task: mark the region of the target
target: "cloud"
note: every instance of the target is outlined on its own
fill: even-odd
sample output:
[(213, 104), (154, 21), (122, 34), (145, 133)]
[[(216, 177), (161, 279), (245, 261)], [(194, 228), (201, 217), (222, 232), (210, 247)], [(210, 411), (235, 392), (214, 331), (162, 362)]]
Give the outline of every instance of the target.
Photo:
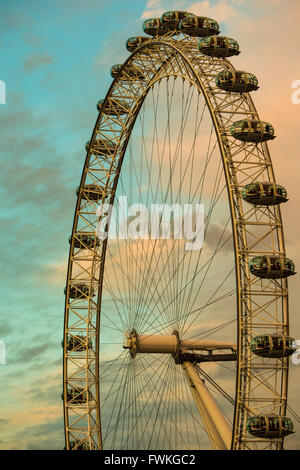
[(195, 2), (188, 8), (190, 12), (200, 16), (205, 16), (212, 17), (219, 21), (225, 22), (231, 19), (238, 14), (237, 10), (231, 6), (229, 2), (223, 0), (219, 0), (216, 4), (212, 5), (212, 2), (205, 0), (206, 1)]
[(0, 339), (2, 339), (10, 334), (14, 331), (12, 326), (7, 324), (0, 324)]
[(56, 344), (52, 342), (48, 342), (40, 345), (24, 348), (24, 347), (20, 350), (17, 353), (15, 357), (14, 362), (18, 362), (23, 364), (26, 363), (31, 362), (36, 359), (46, 352), (54, 346), (56, 346)]
[(224, 22), (237, 15), (237, 11), (236, 9), (230, 0), (218, 0), (216, 4), (208, 0), (194, 2), (186, 0), (182, 1), (172, 2), (168, 0), (151, 0), (147, 2), (145, 11), (142, 14), (141, 18), (160, 17), (165, 11), (172, 10), (185, 10), (200, 16), (206, 16), (214, 18), (217, 20)]
[(46, 264), (43, 268), (40, 273), (37, 274), (36, 279), (46, 284), (50, 283), (59, 286), (63, 286), (66, 278), (67, 266), (67, 252), (66, 254), (64, 262), (59, 262)]
[(32, 55), (25, 60), (24, 64), (24, 68), (25, 72), (30, 72), (35, 69), (47, 65), (51, 64), (53, 62), (53, 58), (49, 55), (45, 54), (40, 54), (36, 55)]

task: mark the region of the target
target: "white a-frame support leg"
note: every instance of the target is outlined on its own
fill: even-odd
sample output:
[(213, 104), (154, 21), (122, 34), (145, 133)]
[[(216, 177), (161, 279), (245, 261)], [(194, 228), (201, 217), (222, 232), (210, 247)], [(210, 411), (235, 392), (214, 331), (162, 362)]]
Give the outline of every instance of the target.
[(225, 419), (220, 409), (202, 380), (194, 368), (191, 362), (185, 361), (182, 364), (183, 369), (186, 376), (193, 395), (198, 409), (207, 432), (213, 449), (216, 450), (228, 450), (231, 448), (232, 430)]

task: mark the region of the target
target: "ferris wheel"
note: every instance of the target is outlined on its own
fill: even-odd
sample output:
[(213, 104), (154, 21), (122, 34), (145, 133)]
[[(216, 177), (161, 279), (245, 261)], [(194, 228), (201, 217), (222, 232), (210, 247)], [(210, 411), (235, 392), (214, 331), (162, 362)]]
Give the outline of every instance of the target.
[[(289, 335), (288, 294), (287, 278), (295, 273), (295, 265), (286, 256), (280, 206), (287, 201), (287, 191), (276, 182), (267, 142), (275, 138), (273, 126), (260, 119), (250, 94), (258, 89), (258, 79), (251, 73), (235, 69), (228, 58), (240, 54), (238, 43), (234, 39), (220, 36), (219, 25), (215, 20), (180, 11), (173, 11), (143, 22), (144, 36), (128, 38), (127, 45), (130, 55), (125, 63), (111, 66), (113, 81), (105, 98), (96, 104), (99, 114), (90, 140), (86, 145), (86, 157), (79, 187), (72, 231), (66, 289), (64, 336), (64, 413), (66, 448), (74, 450), (105, 449), (282, 449), (284, 438), (293, 432), (293, 424), (287, 413), (288, 358), (295, 350), (295, 342)], [(203, 244), (196, 247), (181, 236), (186, 219), (179, 210), (193, 205), (204, 210), (202, 221)], [(168, 236), (162, 236), (163, 223), (158, 236), (149, 233), (150, 220), (147, 215), (153, 207), (177, 209), (177, 215), (171, 214), (172, 226)], [(124, 220), (129, 213), (130, 222), (122, 236), (113, 237), (113, 214)], [(145, 208), (138, 220), (133, 220), (135, 203)], [(129, 236), (135, 224), (139, 236)], [(163, 222), (163, 211), (156, 220)]]

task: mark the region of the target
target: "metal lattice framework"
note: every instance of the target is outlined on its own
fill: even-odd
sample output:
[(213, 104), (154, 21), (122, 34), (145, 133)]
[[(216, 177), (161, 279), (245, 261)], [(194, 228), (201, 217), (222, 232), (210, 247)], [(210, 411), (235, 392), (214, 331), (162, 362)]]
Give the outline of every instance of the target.
[[(260, 119), (249, 93), (228, 93), (219, 89), (215, 83), (215, 76), (226, 68), (234, 69), (229, 60), (209, 57), (199, 53), (196, 39), (183, 35), (175, 39), (167, 35), (160, 38), (151, 38), (133, 52), (123, 65), (108, 91), (92, 135), (84, 166), (78, 194), (71, 239), (66, 291), (64, 342), (64, 401), (66, 449), (102, 449), (100, 409), (99, 360), (101, 317), (101, 303), (107, 239), (97, 241), (95, 237), (99, 216), (98, 202), (84, 189), (87, 184), (96, 185), (101, 193), (102, 203), (113, 203), (125, 153), (136, 120), (147, 94), (155, 84), (169, 77), (180, 77), (196, 88), (205, 100), (214, 128), (223, 165), (231, 216), (235, 263), (237, 310), (237, 332), (238, 342), (237, 355), (236, 386), (232, 440), (232, 449), (282, 449), (283, 439), (257, 439), (247, 433), (246, 423), (249, 416), (268, 413), (285, 415), (287, 403), (288, 359), (265, 359), (251, 354), (250, 341), (254, 336), (265, 332), (288, 334), (288, 292), (286, 279), (263, 280), (253, 276), (249, 270), (249, 261), (254, 255), (265, 254), (285, 256), (285, 251), (280, 206), (251, 206), (241, 198), (241, 188), (254, 181), (275, 182), (272, 164), (266, 142), (258, 144), (239, 141), (233, 138), (229, 130), (232, 124), (240, 119)], [(105, 112), (106, 106), (114, 100), (120, 100), (126, 104), (126, 114), (117, 109), (113, 115)], [(74, 342), (72, 347), (67, 346), (69, 337), (82, 339), (81, 348)], [(96, 153), (94, 144), (101, 141), (105, 151)], [(131, 73), (134, 69), (142, 72), (142, 76)], [(85, 396), (85, 400), (77, 400), (80, 394)]]

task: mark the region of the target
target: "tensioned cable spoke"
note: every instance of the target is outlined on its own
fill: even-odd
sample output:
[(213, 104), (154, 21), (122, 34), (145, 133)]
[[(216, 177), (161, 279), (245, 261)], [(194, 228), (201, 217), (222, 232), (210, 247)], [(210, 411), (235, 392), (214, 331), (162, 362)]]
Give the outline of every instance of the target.
[[(189, 411), (186, 405), (183, 401), (182, 397), (176, 395), (173, 388), (170, 388), (169, 390), (172, 395), (175, 396), (176, 400), (181, 404), (184, 409), (184, 410)], [(199, 420), (199, 415), (194, 413), (192, 413), (192, 418), (206, 433), (207, 431), (206, 429)], [(185, 375), (181, 368), (179, 368), (177, 374), (180, 378), (181, 376), (184, 380), (185, 385), (187, 386)], [(160, 361), (159, 357), (158, 359), (157, 357), (157, 361)], [(175, 367), (175, 364), (172, 366)], [(190, 399), (190, 394), (189, 397)], [(194, 405), (195, 407), (195, 402)]]
[[(192, 315), (197, 312), (202, 311), (209, 306), (217, 303), (218, 302), (222, 301), (227, 298), (230, 297), (236, 293), (236, 289), (232, 289), (232, 290), (226, 293), (214, 300), (210, 302), (208, 302), (200, 307), (192, 311), (187, 313), (184, 315), (178, 317), (178, 320), (181, 320)], [(153, 332), (148, 335), (150, 336), (158, 332), (161, 332), (163, 328), (164, 329), (170, 326), (174, 326), (173, 321), (171, 323), (167, 322), (160, 324), (158, 328), (153, 330), (153, 324), (150, 325)], [(223, 326), (221, 325), (220, 329)], [(231, 321), (235, 321), (237, 320), (233, 320)], [(227, 322), (230, 323), (232, 322)]]
[[(232, 268), (226, 276), (218, 286), (213, 293), (209, 299), (208, 302), (212, 302), (211, 301), (219, 291), (234, 271), (235, 268)], [(186, 333), (192, 326), (195, 323), (196, 319), (193, 319), (185, 329), (182, 330)], [(202, 284), (201, 284), (199, 288), (199, 292), (201, 290)], [(235, 292), (235, 289), (233, 289), (232, 292)], [(193, 304), (192, 305), (193, 307)], [(184, 324), (185, 326), (185, 323)]]
[[(173, 299), (171, 303), (173, 303), (176, 299), (187, 286), (192, 282), (193, 278), (189, 280), (181, 290), (177, 293), (175, 298)], [(209, 262), (213, 257), (214, 256), (210, 257), (208, 261), (199, 269), (195, 275), (196, 276), (206, 267)], [(155, 322), (163, 312), (159, 312), (159, 314), (153, 317)], [(224, 242), (226, 243), (228, 240)], [(168, 308), (169, 304), (168, 306), (165, 308)], [(221, 245), (220, 250), (222, 247)], [(229, 239), (231, 238), (230, 236)]]
[[(193, 277), (184, 287), (183, 286), (177, 295), (176, 295), (175, 299), (171, 299), (173, 300), (169, 303), (171, 304), (173, 303), (182, 291), (184, 291), (184, 290), (191, 281), (192, 283)], [(149, 317), (152, 313), (153, 313), (154, 309), (158, 302), (157, 301), (154, 307), (148, 314)], [(202, 270), (202, 267), (195, 275), (195, 276), (199, 274)], [(167, 282), (169, 283), (171, 282), (174, 276), (174, 272), (173, 275), (171, 279)], [(181, 265), (179, 264), (176, 270), (176, 272), (179, 267)], [(159, 317), (157, 316), (154, 318), (156, 319)], [(228, 240), (227, 239), (225, 243), (227, 243)], [(168, 308), (169, 304), (168, 305), (166, 308)], [(221, 248), (222, 248), (224, 244), (223, 244)], [(181, 262), (183, 261), (182, 259)], [(160, 313), (162, 313), (161, 311)]]
[(198, 333), (194, 335), (190, 335), (186, 336), (185, 334), (185, 339), (191, 339), (195, 338), (204, 339), (205, 337), (210, 336), (215, 332), (217, 332), (231, 325), (237, 321), (236, 318), (235, 319), (227, 322), (223, 324), (216, 326), (218, 327), (211, 328), (207, 330), (196, 332)]
[[(151, 255), (151, 257), (149, 263), (149, 267), (147, 271), (147, 274), (149, 274), (151, 267), (152, 262), (154, 258), (156, 244), (157, 242), (157, 240), (155, 240)], [(171, 175), (170, 176), (168, 179), (168, 182), (165, 193), (166, 193), (165, 197), (163, 202), (165, 203), (169, 192), (170, 185), (172, 180)], [(158, 262), (157, 260), (156, 265), (153, 271), (155, 273), (157, 269), (158, 265), (159, 259), (158, 257)], [(178, 142), (176, 145), (176, 150), (178, 147)], [(176, 157), (175, 155), (174, 162), (176, 162)], [(186, 125), (186, 121), (187, 121), (185, 118), (185, 122), (184, 126)], [(179, 140), (180, 134), (179, 132), (178, 140)], [(187, 106), (190, 106), (190, 103), (188, 103)], [(164, 245), (164, 243), (163, 242), (162, 249)], [(174, 171), (173, 169), (170, 171)]]
[[(179, 396), (177, 395), (175, 390), (173, 386), (169, 386), (171, 385), (169, 381), (166, 381), (164, 377), (161, 377), (162, 383), (164, 385), (165, 389), (169, 391), (176, 399), (175, 401), (174, 399), (174, 404), (178, 403), (178, 406), (184, 406), (185, 410), (189, 409), (187, 407)], [(167, 405), (166, 411), (167, 415), (170, 419), (170, 425), (172, 429), (176, 428), (177, 429), (180, 424), (175, 421), (173, 417), (175, 413), (171, 411), (170, 406), (172, 406), (172, 401), (171, 399), (168, 405), (168, 402), (164, 403), (164, 407)], [(173, 358), (169, 359), (168, 366), (171, 371), (174, 371), (174, 366), (171, 365), (173, 360)], [(192, 414), (192, 419), (196, 421), (201, 427), (201, 424), (197, 415)], [(183, 440), (182, 442), (184, 442), (185, 438), (184, 440), (183, 436), (181, 432), (179, 434), (179, 438)], [(162, 362), (161, 358), (156, 358), (156, 362)], [(183, 375), (180, 371), (179, 376), (180, 374), (183, 378)]]
[[(139, 392), (132, 400), (131, 402), (127, 404), (126, 400), (120, 400), (120, 403), (117, 417), (114, 425), (112, 425), (108, 427), (108, 431), (105, 436), (106, 440), (110, 434), (110, 433), (114, 431), (114, 440), (115, 438), (117, 429), (120, 423), (121, 419), (123, 419), (126, 414), (126, 413), (136, 399), (139, 394), (140, 394), (150, 385), (155, 386), (155, 381), (153, 385), (152, 375), (146, 382), (143, 387)], [(122, 388), (123, 388), (123, 392), (122, 397), (126, 391), (131, 379), (127, 378), (125, 382)], [(160, 366), (161, 369), (166, 364), (162, 363)], [(122, 408), (124, 404), (124, 411), (122, 411)], [(130, 368), (126, 369), (130, 370)], [(118, 399), (118, 395), (117, 393), (117, 397)], [(166, 360), (169, 359), (168, 357)], [(119, 392), (121, 389), (120, 387)], [(155, 396), (154, 394), (153, 397)], [(128, 375), (128, 371), (127, 372)]]

